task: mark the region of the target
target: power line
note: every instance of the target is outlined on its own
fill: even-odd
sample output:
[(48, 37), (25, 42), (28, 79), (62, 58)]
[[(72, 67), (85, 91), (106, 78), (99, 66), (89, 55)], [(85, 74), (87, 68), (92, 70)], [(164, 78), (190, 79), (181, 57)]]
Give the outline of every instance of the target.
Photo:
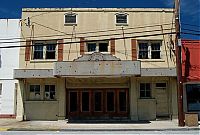
[[(164, 25), (170, 25), (173, 23), (169, 23), (157, 24), (156, 22), (156, 24), (141, 26), (126, 28), (123, 30), (135, 29), (146, 28), (150, 27), (154, 27)], [(90, 34), (97, 33), (106, 32), (115, 31), (119, 31), (122, 29), (110, 29), (106, 30), (92, 31), (84, 32), (76, 33), (76, 35), (79, 34)], [(64, 33), (63, 34), (65, 35), (56, 34), (58, 35), (54, 34), (55, 35), (48, 35), (33, 37), (36, 38), (48, 37), (59, 36), (65, 36), (67, 34), (70, 36), (71, 34), (66, 33), (62, 31), (61, 31), (54, 29), (58, 32)], [(23, 39), (25, 38), (20, 38), (16, 37), (18, 38), (3, 38), (5, 39), (0, 38), (0, 40), (12, 40), (19, 39)], [(48, 28), (50, 27), (40, 24), (42, 26), (46, 26), (44, 27)], [(26, 38), (30, 38), (32, 37), (28, 37)], [(39, 24), (38, 22), (37, 24)], [(51, 27), (50, 29), (52, 29)]]
[[(137, 36), (133, 36), (123, 37), (115, 38), (115, 40), (126, 39), (133, 38), (146, 37), (153, 36), (157, 36), (169, 34), (175, 34), (175, 32), (170, 33), (172, 32), (166, 32), (168, 33), (155, 34), (143, 35)], [(79, 41), (71, 42), (57, 43), (58, 44), (71, 44), (85, 42), (92, 42), (105, 41), (109, 41), (114, 39), (106, 38), (105, 39), (91, 40)], [(22, 47), (20, 48), (24, 47), (28, 47), (25, 45), (21, 46), (23, 45), (19, 46), (8, 46), (0, 47), (1, 48), (11, 48)], [(42, 44), (43, 45), (36, 45), (39, 46), (46, 46)], [(36, 46), (34, 45), (29, 45), (32, 46)], [(50, 43), (49, 45), (51, 45)], [(54, 45), (53, 43), (52, 45)]]
[[(126, 33), (123, 34), (136, 34), (143, 33), (158, 32), (162, 30), (160, 29), (156, 29), (154, 30), (140, 31)], [(110, 34), (100, 35), (88, 36), (84, 36), (84, 38), (90, 38), (99, 37), (114, 36), (121, 35), (121, 33), (116, 33), (114, 34)], [(10, 42), (0, 42), (0, 44), (3, 44), (10, 43), (8, 44), (13, 43), (22, 43), (27, 41), (12, 41)], [(65, 39), (72, 39), (70, 38), (57, 38), (55, 39), (48, 39), (46, 40), (50, 40)], [(78, 39), (82, 37), (74, 37), (74, 38)], [(162, 29), (165, 30), (171, 30), (171, 28), (169, 29)], [(34, 38), (35, 40), (35, 37)]]

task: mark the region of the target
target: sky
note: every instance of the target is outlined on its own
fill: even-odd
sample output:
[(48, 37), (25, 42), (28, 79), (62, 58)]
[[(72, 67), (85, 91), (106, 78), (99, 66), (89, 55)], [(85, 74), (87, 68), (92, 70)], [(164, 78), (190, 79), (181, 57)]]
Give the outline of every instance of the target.
[[(163, 8), (172, 8), (174, 5), (174, 0), (1, 0), (0, 7), (0, 19), (20, 18), (21, 16), (21, 9), (24, 8), (43, 8), (47, 7), (62, 8), (111, 8)], [(181, 35), (183, 39), (184, 38), (196, 39), (200, 39), (200, 0), (180, 0), (181, 2), (181, 27), (185, 29), (190, 29), (188, 30), (182, 30), (182, 32), (187, 32), (193, 34), (187, 35)]]

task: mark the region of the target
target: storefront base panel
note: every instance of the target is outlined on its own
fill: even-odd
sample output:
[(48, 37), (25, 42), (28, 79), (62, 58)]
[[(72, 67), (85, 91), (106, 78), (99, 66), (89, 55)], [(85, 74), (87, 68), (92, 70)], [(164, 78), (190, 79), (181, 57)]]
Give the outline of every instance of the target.
[(24, 119), (27, 120), (58, 120), (58, 101), (48, 101), (50, 102), (46, 101), (26, 101), (25, 104), (25, 109), (26, 113)]

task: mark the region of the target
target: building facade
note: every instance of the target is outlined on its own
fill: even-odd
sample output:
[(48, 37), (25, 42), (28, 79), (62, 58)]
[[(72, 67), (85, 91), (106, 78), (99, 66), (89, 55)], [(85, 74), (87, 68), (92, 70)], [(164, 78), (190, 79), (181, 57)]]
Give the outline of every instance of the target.
[(18, 99), (17, 118), (22, 119), (30, 120), (89, 119), (119, 119), (142, 120), (153, 120), (164, 117), (172, 118), (177, 117), (177, 102), (175, 57), (172, 42), (174, 27), (172, 23), (173, 13), (173, 9), (149, 9), (125, 8), (98, 8), (27, 8), (22, 10), (22, 35), (25, 40), (21, 41), (20, 56), (20, 68), (15, 70), (15, 78), (20, 81)]
[(200, 117), (200, 59), (199, 61), (200, 53), (200, 41), (198, 40), (182, 40), (182, 58), (183, 62), (182, 66), (182, 70), (184, 82), (184, 110), (186, 113), (189, 112), (195, 112), (199, 113), (199, 119)]
[[(14, 73), (13, 69), (19, 68), (19, 47), (17, 48), (0, 48), (0, 118), (15, 117), (16, 115), (16, 93), (18, 85), (18, 81), (13, 78)], [(20, 42), (19, 44), (20, 38), (20, 30), (19, 19), (0, 19), (0, 47), (3, 47), (12, 45), (16, 46), (20, 46)], [(12, 43), (5, 43), (7, 42), (14, 42)], [(19, 37), (18, 38), (18, 39), (15, 38)]]

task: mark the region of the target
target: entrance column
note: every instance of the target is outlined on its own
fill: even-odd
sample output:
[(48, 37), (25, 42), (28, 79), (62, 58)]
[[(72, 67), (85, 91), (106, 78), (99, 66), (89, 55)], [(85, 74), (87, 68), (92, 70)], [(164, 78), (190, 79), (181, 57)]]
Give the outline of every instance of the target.
[(58, 112), (58, 120), (64, 120), (66, 115), (66, 97), (65, 78), (58, 78), (57, 85), (57, 89), (58, 93), (57, 98), (58, 96), (58, 109), (59, 107)]
[(131, 120), (137, 121), (138, 120), (138, 116), (137, 109), (138, 108), (137, 105), (137, 94), (138, 96), (137, 92), (138, 94), (137, 89), (136, 85), (137, 86), (136, 78), (132, 76), (131, 78), (130, 76), (130, 87), (129, 91), (130, 101), (130, 116)]

